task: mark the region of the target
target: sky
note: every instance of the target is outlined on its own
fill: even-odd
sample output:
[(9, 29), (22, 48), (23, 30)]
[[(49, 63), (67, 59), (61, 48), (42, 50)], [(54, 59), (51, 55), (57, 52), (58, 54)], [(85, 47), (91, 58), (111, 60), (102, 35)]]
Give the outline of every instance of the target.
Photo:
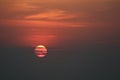
[(39, 44), (43, 44), (49, 46), (54, 46), (58, 45), (62, 46), (67, 45), (86, 45), (90, 44), (115, 45), (120, 45), (120, 40), (119, 36), (120, 22), (119, 24), (120, 18), (120, 11), (119, 9), (120, 5), (120, 1), (118, 0), (68, 0), (0, 0), (0, 12), (1, 10), (0, 17), (0, 42), (1, 46), (29, 46), (29, 47), (38, 45)]
[[(120, 80), (119, 73), (120, 59), (119, 61), (120, 45), (120, 0), (0, 0), (0, 64), (0, 80), (58, 80)], [(48, 52), (44, 58), (38, 58), (35, 53), (35, 47), (39, 45), (44, 45)]]

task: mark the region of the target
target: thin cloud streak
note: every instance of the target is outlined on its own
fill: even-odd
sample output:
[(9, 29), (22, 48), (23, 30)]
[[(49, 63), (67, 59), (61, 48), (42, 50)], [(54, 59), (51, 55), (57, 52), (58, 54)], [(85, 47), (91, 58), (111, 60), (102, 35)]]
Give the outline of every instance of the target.
[(41, 13), (33, 15), (27, 16), (26, 15), (25, 19), (30, 19), (37, 20), (41, 19), (39, 20), (43, 19), (44, 21), (44, 19), (49, 20), (60, 20), (69, 19), (73, 19), (77, 17), (78, 16), (74, 14), (70, 14), (66, 12), (68, 11), (60, 10), (51, 10)]
[(1, 20), (0, 22), (3, 24), (0, 24), (2, 26), (10, 26), (8, 27), (12, 26), (21, 27), (19, 26), (30, 27), (44, 27), (49, 28), (52, 27), (50, 28), (57, 27), (64, 27), (62, 28), (67, 27), (83, 27), (88, 26), (89, 23), (72, 23), (66, 22), (52, 21), (45, 21), (31, 20)]

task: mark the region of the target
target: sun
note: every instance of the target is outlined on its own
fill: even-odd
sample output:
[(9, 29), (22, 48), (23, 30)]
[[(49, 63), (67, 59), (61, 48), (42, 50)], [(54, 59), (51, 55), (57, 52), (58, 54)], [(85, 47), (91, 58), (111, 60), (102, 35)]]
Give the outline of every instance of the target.
[(39, 45), (35, 47), (35, 52), (36, 56), (42, 58), (40, 57), (45, 57), (48, 52), (47, 53), (47, 48), (43, 45)]

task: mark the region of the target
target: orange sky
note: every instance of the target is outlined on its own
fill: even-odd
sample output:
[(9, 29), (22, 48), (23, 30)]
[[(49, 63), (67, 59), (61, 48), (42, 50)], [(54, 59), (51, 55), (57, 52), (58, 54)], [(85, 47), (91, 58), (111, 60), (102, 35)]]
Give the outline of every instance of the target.
[(92, 43), (96, 41), (99, 43), (112, 43), (119, 43), (120, 39), (116, 38), (120, 36), (118, 36), (118, 30), (120, 26), (119, 23), (119, 18), (120, 10), (119, 12), (120, 4), (119, 6), (120, 2), (119, 0), (0, 0), (0, 9), (1, 13), (0, 18), (0, 38), (1, 36), (0, 44), (4, 46), (5, 45), (15, 45), (20, 46), (18, 45), (30, 46), (34, 46), (41, 43), (47, 45), (60, 44), (63, 42), (74, 43), (71, 41), (85, 42), (85, 43), (89, 41)]

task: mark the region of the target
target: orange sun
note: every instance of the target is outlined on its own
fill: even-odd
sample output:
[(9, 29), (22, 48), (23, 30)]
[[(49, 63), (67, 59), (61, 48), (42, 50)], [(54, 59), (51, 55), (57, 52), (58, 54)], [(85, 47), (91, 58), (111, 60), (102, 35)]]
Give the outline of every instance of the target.
[(35, 52), (36, 56), (41, 57), (45, 57), (47, 53), (47, 48), (43, 45), (39, 45), (35, 47)]

